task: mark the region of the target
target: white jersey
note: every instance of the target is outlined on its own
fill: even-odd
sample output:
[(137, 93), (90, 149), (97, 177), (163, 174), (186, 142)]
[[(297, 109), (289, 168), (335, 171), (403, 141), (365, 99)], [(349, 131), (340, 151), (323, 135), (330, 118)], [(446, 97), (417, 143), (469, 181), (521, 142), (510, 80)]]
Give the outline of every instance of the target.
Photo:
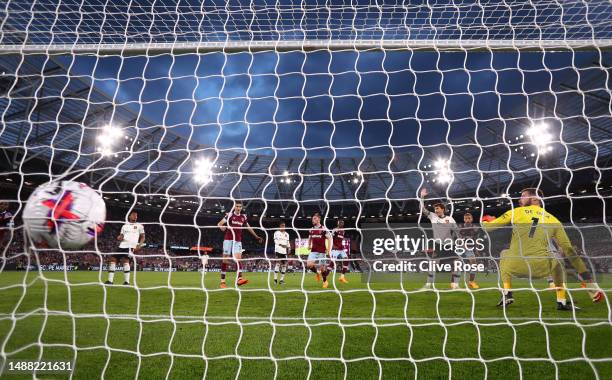
[(142, 224), (138, 223), (133, 223), (129, 222), (124, 224), (121, 230), (121, 234), (123, 235), (123, 239), (120, 243), (119, 248), (135, 248), (139, 242), (140, 234), (144, 234), (144, 228)]
[(437, 213), (431, 212), (427, 215), (430, 220), (432, 224), (433, 235), (435, 239), (438, 239), (443, 241), (446, 239), (453, 239), (452, 233), (456, 228), (456, 223), (453, 217), (451, 216), (438, 217)]
[(278, 230), (274, 233), (274, 237), (275, 251), (276, 253), (285, 254), (287, 254), (287, 250), (285, 247), (289, 246), (289, 236), (288, 232), (282, 232)]

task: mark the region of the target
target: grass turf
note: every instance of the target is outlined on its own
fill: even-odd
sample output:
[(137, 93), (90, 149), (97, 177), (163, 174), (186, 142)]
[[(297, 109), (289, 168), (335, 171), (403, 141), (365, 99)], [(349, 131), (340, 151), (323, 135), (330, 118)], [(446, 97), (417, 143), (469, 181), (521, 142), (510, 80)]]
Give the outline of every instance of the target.
[[(232, 286), (224, 290), (218, 289), (219, 273), (136, 273), (136, 287), (103, 286), (97, 281), (107, 279), (96, 272), (43, 273), (3, 272), (0, 276), (0, 342), (4, 361), (27, 360), (75, 360), (73, 378), (130, 378), (136, 376), (146, 379), (167, 378), (179, 379), (208, 377), (217, 379), (258, 378), (293, 378), (360, 379), (371, 378), (445, 378), (449, 376), (465, 378), (539, 378), (612, 378), (612, 329), (609, 323), (609, 304), (592, 304), (584, 290), (575, 289), (569, 293), (583, 309), (575, 314), (556, 310), (554, 291), (545, 290), (545, 281), (533, 283), (540, 292), (515, 290), (516, 303), (505, 312), (495, 307), (499, 297), (495, 276), (480, 276), (479, 283), (483, 288), (476, 292), (449, 291), (447, 283), (437, 283), (440, 292), (417, 292), (425, 277), (413, 276), (400, 283), (391, 278), (367, 285), (358, 274), (349, 275), (350, 284), (332, 284), (324, 291), (310, 274), (289, 274), (283, 287), (274, 285), (266, 273), (251, 273), (246, 276), (251, 282), (238, 291)], [(40, 378), (69, 378), (67, 373), (38, 374)], [(8, 374), (6, 368), (2, 378), (31, 378), (32, 374)], [(516, 280), (514, 287), (529, 287), (528, 282)], [(118, 272), (116, 282), (122, 282), (122, 275)]]

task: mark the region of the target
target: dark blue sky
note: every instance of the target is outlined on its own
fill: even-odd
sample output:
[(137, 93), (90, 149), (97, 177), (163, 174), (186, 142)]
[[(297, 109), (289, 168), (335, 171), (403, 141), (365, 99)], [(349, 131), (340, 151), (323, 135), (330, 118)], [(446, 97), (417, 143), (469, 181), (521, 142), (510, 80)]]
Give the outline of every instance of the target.
[[(465, 136), (493, 121), (502, 122), (507, 119), (534, 116), (527, 99), (545, 93), (555, 97), (561, 81), (580, 84), (581, 71), (599, 60), (599, 51), (530, 52), (508, 49), (504, 51), (484, 51), (487, 42), (557, 41), (607, 39), (612, 35), (609, 18), (612, 5), (606, 0), (558, 2), (506, 1), (468, 2), (447, 0), (402, 2), (397, 1), (341, 0), (324, 1), (268, 0), (242, 1), (149, 0), (134, 2), (50, 0), (46, 3), (10, 0), (5, 8), (7, 24), (0, 37), (0, 44), (48, 44), (52, 45), (107, 44), (130, 47), (135, 44), (218, 43), (242, 42), (327, 41), (370, 39), (412, 43), (434, 41), (482, 42), (482, 51), (391, 50), (380, 51), (328, 50), (271, 52), (212, 52), (204, 54), (129, 54), (125, 56), (97, 54), (61, 56), (65, 65), (71, 67), (71, 75), (83, 75), (119, 107), (129, 107), (154, 124), (163, 125), (184, 136), (192, 135), (194, 142), (218, 148), (292, 148), (335, 147), (340, 155), (342, 147), (446, 143), (447, 138), (455, 145), (466, 141)], [(611, 61), (608, 52), (602, 62)]]
[(449, 140), (458, 144), (464, 135), (474, 133), (475, 123), (506, 117), (525, 117), (527, 96), (549, 91), (560, 81), (575, 76), (574, 64), (578, 67), (587, 66), (597, 58), (596, 53), (536, 52), (483, 52), (337, 51), (305, 52), (219, 53), (125, 57), (81, 56), (64, 58), (67, 64), (74, 58), (71, 75), (84, 75), (94, 78), (95, 86), (121, 105), (129, 107), (155, 123), (172, 128), (175, 132), (187, 136), (193, 131), (193, 141), (210, 147), (254, 149), (273, 146), (277, 148), (301, 147), (302, 143), (307, 148), (332, 146), (338, 148), (362, 145), (366, 147), (391, 143), (395, 145), (444, 143), (449, 126)]

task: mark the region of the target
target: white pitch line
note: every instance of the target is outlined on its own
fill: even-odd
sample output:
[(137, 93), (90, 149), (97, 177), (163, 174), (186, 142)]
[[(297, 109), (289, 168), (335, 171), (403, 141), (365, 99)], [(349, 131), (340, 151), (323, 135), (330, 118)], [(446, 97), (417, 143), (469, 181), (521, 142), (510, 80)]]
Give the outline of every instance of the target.
[[(38, 311), (29, 313), (0, 313), (0, 319), (21, 318), (31, 316), (68, 316), (78, 318), (97, 318), (120, 319), (163, 319), (167, 320), (216, 321), (260, 321), (264, 322), (275, 321), (311, 321), (338, 322), (338, 317), (293, 317), (275, 316), (271, 318), (267, 317), (251, 316), (243, 316), (236, 318), (236, 316), (201, 316), (175, 315), (175, 316), (160, 314), (104, 314), (82, 313), (73, 313), (58, 311), (54, 311), (42, 312)], [(588, 317), (577, 318), (565, 317), (545, 317), (541, 318), (519, 317), (479, 317), (474, 318), (452, 317), (434, 318), (436, 317), (409, 317), (407, 322), (414, 321), (464, 321), (468, 322), (473, 321), (532, 321), (536, 322), (541, 321), (568, 321), (573, 322), (577, 321), (604, 322), (612, 322), (611, 320), (606, 318)], [(365, 317), (341, 317), (339, 322), (346, 321), (365, 322), (378, 321), (405, 322), (407, 319), (400, 317), (377, 317), (373, 318)]]

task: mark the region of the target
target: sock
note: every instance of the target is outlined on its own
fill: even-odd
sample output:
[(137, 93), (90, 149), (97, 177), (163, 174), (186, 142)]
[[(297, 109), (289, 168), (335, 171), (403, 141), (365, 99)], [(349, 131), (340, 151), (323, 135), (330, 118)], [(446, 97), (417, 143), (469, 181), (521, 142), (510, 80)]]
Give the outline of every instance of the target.
[(224, 262), (222, 262), (221, 265), (221, 282), (225, 282), (227, 268), (227, 264)]
[(475, 280), (476, 273), (472, 271), (471, 273), (470, 271), (469, 277), (469, 281), (472, 282)]
[(427, 281), (428, 284), (433, 284), (435, 279), (435, 272), (431, 271), (432, 272), (428, 272), (428, 276)]
[(509, 282), (504, 282), (503, 285), (503, 289), (504, 287), (503, 293), (506, 297), (507, 298), (513, 298), (511, 288), (511, 283)]
[(329, 271), (330, 270), (326, 269), (325, 270), (321, 272), (323, 279), (324, 282), (327, 281), (327, 277), (329, 273)]
[(282, 265), (281, 268), (281, 276), (280, 280), (283, 281), (285, 276), (286, 270), (286, 265)]
[(452, 274), (451, 272), (451, 282), (458, 285), (460, 277), (457, 273), (453, 272)]
[(116, 269), (116, 264), (113, 262), (112, 261), (109, 265), (108, 270), (108, 280), (109, 282), (113, 282), (114, 278), (114, 273)]
[(557, 302), (559, 302), (563, 304), (564, 306), (566, 303), (566, 292), (565, 288), (561, 287), (563, 288), (557, 288), (556, 292), (557, 298)]
[(314, 273), (318, 273), (317, 268), (314, 266), (313, 266), (309, 268), (311, 272), (312, 271)]
[(130, 265), (129, 263), (125, 263), (123, 266), (124, 278), (124, 282), (125, 282), (129, 283), (130, 279)]
[(582, 272), (584, 273), (579, 273), (577, 276), (580, 281), (587, 282), (587, 283), (592, 281), (592, 278), (590, 272)]
[(553, 276), (549, 276), (547, 279), (548, 284), (550, 284), (554, 283), (554, 281), (552, 277)]
[(348, 268), (348, 265), (345, 265), (345, 263), (343, 263), (342, 268), (342, 275), (343, 275), (347, 272)]
[(236, 261), (236, 273), (237, 279), (241, 279), (242, 278), (242, 274), (240, 262)]
[(276, 263), (276, 264), (274, 268), (274, 280), (277, 280), (278, 276), (279, 268), (280, 267), (279, 263)]
[[(433, 285), (435, 281), (435, 271), (429, 271), (427, 275), (428, 275), (427, 282), (429, 284)], [(434, 259), (434, 260), (437, 264), (437, 260)]]

